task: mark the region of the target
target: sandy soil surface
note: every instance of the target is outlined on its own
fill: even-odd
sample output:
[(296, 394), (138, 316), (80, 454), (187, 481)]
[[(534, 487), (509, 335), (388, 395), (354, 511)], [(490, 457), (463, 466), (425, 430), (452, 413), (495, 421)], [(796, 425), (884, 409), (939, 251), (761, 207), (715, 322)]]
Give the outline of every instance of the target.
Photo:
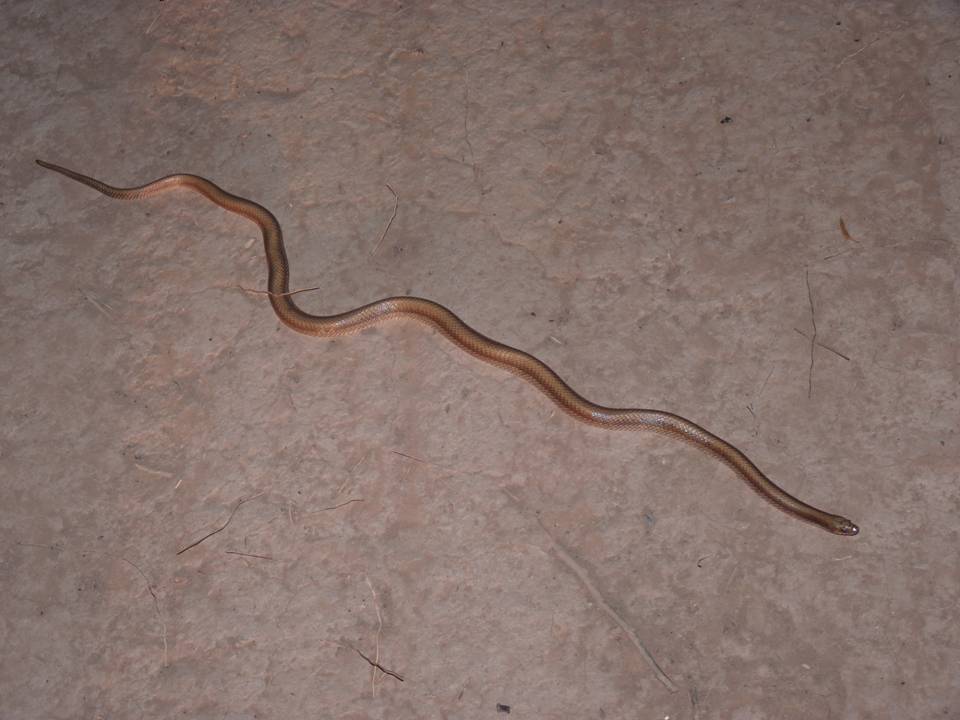
[[(958, 211), (960, 207), (960, 6), (955, 2), (634, 2), (498, 3), (18, 2), (3, 3), (0, 319), (0, 715), (4, 718), (706, 718), (960, 718)], [(124, 185), (191, 171), (272, 208), (284, 226), (295, 286), (305, 309), (326, 314), (406, 292), (443, 302), (483, 333), (536, 354), (597, 403), (677, 411), (736, 444), (790, 493), (859, 523), (860, 537), (836, 537), (775, 510), (712, 458), (657, 435), (604, 432), (572, 421), (522, 380), (475, 361), (420, 324), (399, 322), (333, 341), (301, 336), (280, 325), (262, 294), (266, 275), (257, 227), (188, 193), (118, 203), (33, 164), (36, 156)]]

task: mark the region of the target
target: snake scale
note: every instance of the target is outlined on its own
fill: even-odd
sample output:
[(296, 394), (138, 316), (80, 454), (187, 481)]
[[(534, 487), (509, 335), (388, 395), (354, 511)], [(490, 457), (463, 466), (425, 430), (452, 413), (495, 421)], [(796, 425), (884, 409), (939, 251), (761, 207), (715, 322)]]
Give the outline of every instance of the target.
[(268, 286), (270, 302), (280, 321), (297, 332), (320, 337), (330, 337), (353, 333), (391, 318), (408, 317), (431, 325), (458, 347), (477, 358), (516, 374), (536, 387), (565, 412), (584, 423), (612, 430), (649, 430), (686, 441), (727, 465), (751, 488), (781, 511), (795, 518), (812, 523), (832, 533), (847, 536), (858, 535), (859, 527), (847, 518), (822, 511), (797, 499), (772, 482), (740, 450), (694, 423), (673, 413), (649, 409), (623, 409), (600, 406), (580, 396), (546, 364), (529, 354), (488, 338), (470, 327), (449, 309), (430, 300), (407, 296), (389, 297), (336, 315), (320, 316), (306, 313), (295, 304), (289, 291), (289, 268), (279, 223), (271, 212), (257, 203), (227, 192), (205, 178), (188, 174), (173, 174), (137, 187), (124, 188), (116, 187), (60, 166), (37, 160), (42, 167), (55, 171), (115, 199), (141, 199), (178, 188), (184, 188), (197, 192), (222, 208), (254, 222), (262, 232), (269, 273)]

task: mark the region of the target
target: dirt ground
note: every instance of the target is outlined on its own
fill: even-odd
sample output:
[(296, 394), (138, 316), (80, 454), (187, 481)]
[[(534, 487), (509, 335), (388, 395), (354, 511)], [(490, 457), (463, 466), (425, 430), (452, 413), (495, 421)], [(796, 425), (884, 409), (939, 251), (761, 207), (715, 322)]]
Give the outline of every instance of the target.
[[(3, 3), (0, 319), (0, 718), (641, 718), (645, 719), (960, 718), (960, 427), (957, 235), (960, 192), (960, 5), (956, 2), (451, 2), (34, 2)], [(305, 310), (331, 314), (397, 293), (441, 301), (483, 333), (539, 356), (587, 398), (612, 406), (663, 408), (689, 417), (737, 445), (787, 491), (861, 525), (859, 537), (837, 537), (776, 511), (713, 458), (658, 435), (608, 432), (573, 422), (524, 381), (470, 358), (425, 326), (400, 321), (334, 341), (305, 337), (280, 325), (264, 296), (265, 264), (257, 227), (187, 192), (124, 204), (35, 166), (38, 157), (126, 186), (178, 171), (200, 174), (273, 210), (285, 229), (295, 288)]]

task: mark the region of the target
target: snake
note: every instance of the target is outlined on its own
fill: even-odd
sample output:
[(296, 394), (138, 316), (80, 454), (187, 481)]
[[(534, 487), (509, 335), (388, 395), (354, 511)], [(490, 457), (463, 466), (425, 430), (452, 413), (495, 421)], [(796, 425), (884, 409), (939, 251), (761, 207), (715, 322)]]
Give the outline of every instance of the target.
[(774, 483), (739, 449), (693, 422), (674, 413), (652, 409), (632, 409), (607, 407), (591, 402), (576, 392), (550, 367), (532, 355), (492, 339), (473, 329), (446, 307), (428, 299), (410, 296), (388, 297), (338, 314), (318, 315), (307, 313), (296, 305), (289, 288), (290, 271), (280, 223), (268, 209), (257, 203), (226, 191), (208, 179), (192, 174), (171, 174), (140, 186), (116, 187), (69, 169), (37, 159), (39, 165), (92, 188), (111, 198), (124, 200), (141, 199), (182, 188), (198, 193), (223, 209), (255, 223), (261, 231), (268, 268), (267, 294), (275, 314), (284, 325), (306, 335), (328, 338), (354, 333), (390, 319), (410, 318), (431, 326), (460, 349), (480, 360), (513, 373), (537, 388), (563, 411), (577, 420), (592, 426), (612, 430), (651, 431), (684, 441), (725, 464), (755, 492), (785, 514), (820, 527), (836, 535), (855, 536), (861, 529), (846, 517), (825, 512), (796, 498)]

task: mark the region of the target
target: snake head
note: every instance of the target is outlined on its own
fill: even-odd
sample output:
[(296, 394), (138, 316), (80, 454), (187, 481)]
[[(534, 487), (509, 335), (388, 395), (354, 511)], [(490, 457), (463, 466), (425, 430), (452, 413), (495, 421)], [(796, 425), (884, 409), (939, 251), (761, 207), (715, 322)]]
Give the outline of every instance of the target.
[(833, 516), (831, 523), (831, 531), (836, 534), (844, 536), (857, 536), (860, 530), (858, 526), (847, 518), (840, 516)]

